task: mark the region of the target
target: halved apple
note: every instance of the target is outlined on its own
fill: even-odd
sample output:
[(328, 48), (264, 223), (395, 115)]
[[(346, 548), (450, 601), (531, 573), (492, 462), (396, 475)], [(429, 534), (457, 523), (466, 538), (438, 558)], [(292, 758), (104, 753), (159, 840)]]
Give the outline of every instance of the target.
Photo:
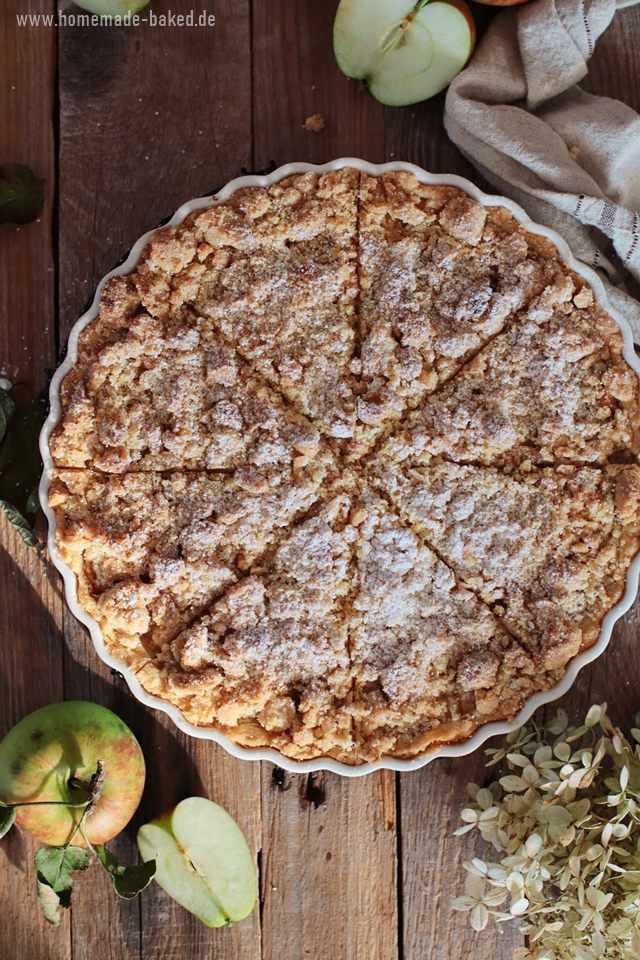
[(374, 97), (384, 104), (397, 106), (406, 105), (430, 98), (446, 87), (465, 65), (474, 49), (476, 31), (472, 14), (464, 0), (417, 0), (341, 0), (335, 19), (333, 41), (334, 51), (339, 67), (347, 76), (363, 80)]
[(220, 806), (204, 798), (192, 797), (184, 800), (171, 810), (140, 828), (137, 837), (138, 846), (143, 860), (156, 859), (155, 880), (171, 897), (210, 927), (219, 927), (231, 921), (243, 919), (252, 911), (256, 897), (255, 865), (245, 837), (233, 818)]

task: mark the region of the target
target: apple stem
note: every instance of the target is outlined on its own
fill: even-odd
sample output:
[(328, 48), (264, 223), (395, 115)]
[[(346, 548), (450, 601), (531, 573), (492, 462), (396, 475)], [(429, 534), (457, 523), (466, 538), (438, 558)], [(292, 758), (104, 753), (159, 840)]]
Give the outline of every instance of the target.
[(94, 855), (99, 864), (101, 862), (99, 857), (95, 848), (87, 836), (86, 832), (84, 829), (84, 827), (82, 820), (78, 827), (88, 847)]
[(106, 776), (106, 769), (104, 761), (100, 759), (97, 762), (96, 771), (89, 783), (89, 801), (85, 816), (90, 816), (94, 811), (99, 801), (105, 784)]

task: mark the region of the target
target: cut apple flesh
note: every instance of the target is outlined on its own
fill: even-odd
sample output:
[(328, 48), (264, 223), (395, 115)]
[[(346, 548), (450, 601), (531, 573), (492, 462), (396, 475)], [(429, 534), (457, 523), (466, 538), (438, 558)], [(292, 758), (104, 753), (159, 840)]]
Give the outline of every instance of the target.
[(172, 810), (140, 828), (137, 838), (139, 850), (144, 860), (156, 859), (155, 879), (171, 897), (211, 927), (218, 927), (230, 921), (240, 920), (249, 914), (253, 908), (256, 896), (255, 870), (252, 856), (243, 833), (233, 819), (223, 808), (205, 798), (188, 798)]
[(334, 28), (334, 50), (338, 64), (346, 75), (366, 81), (373, 96), (381, 102), (390, 105), (405, 105), (427, 99), (446, 87), (465, 65), (473, 49), (475, 38), (475, 28), (471, 13), (462, 0), (452, 3), (433, 0), (421, 7), (406, 0), (342, 0), (337, 12)]

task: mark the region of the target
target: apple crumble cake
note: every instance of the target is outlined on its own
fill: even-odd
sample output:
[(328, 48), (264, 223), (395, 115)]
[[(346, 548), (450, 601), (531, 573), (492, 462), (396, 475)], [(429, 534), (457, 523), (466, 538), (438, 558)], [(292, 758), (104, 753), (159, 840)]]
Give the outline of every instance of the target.
[(62, 416), (49, 441), (55, 468), (49, 492), (60, 555), (76, 574), (79, 605), (98, 622), (108, 650), (135, 673), (145, 690), (175, 704), (192, 724), (214, 727), (244, 747), (270, 746), (292, 758), (332, 757), (349, 765), (391, 757), (410, 758), (468, 737), (486, 721), (512, 718), (533, 694), (556, 685), (573, 657), (596, 642), (604, 616), (621, 596), (629, 566), (640, 546), (640, 412), (637, 375), (623, 357), (620, 330), (548, 239), (525, 229), (504, 206), (482, 205), (455, 186), (422, 184), (412, 173), (396, 172), (373, 177), (349, 169), (293, 175), (268, 187), (248, 187), (153, 234), (134, 272), (109, 279), (102, 292), (98, 316), (80, 334), (77, 360), (61, 383)]

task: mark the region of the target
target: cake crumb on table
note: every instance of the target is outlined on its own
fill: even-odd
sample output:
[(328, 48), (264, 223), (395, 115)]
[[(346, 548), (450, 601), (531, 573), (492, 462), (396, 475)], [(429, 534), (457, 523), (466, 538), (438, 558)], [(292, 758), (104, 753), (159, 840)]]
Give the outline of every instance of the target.
[(307, 117), (304, 124), (304, 129), (310, 132), (318, 133), (325, 128), (325, 122), (324, 117), (318, 113)]

